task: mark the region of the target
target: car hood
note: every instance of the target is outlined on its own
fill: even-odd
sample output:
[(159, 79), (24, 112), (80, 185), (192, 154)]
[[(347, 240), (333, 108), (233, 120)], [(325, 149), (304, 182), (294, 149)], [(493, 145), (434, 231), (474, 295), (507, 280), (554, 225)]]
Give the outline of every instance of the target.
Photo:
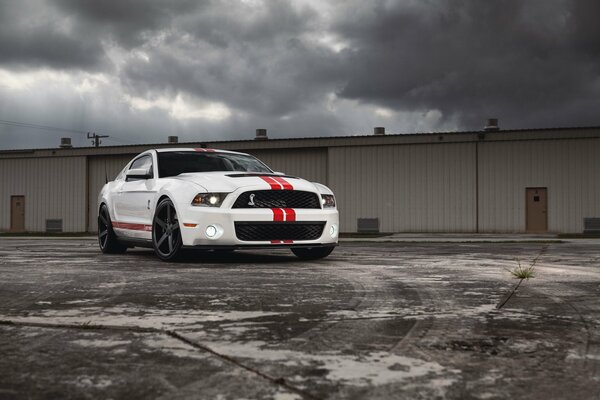
[[(257, 190), (281, 189), (283, 185), (286, 189), (300, 190), (315, 192), (319, 192), (318, 188), (312, 183), (303, 179), (284, 175), (270, 174), (247, 173), (236, 171), (227, 171), (223, 172), (210, 172), (188, 173), (181, 174), (173, 178), (193, 183), (205, 188), (207, 192), (218, 192), (229, 193), (241, 188), (248, 187)], [(276, 177), (282, 184), (280, 185), (275, 179)]]

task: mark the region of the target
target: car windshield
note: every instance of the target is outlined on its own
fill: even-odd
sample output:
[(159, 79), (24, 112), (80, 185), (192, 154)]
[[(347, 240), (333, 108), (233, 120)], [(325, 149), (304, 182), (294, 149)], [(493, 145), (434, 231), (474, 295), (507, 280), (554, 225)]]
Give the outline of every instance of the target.
[(163, 178), (165, 177), (176, 176), (183, 173), (198, 172), (233, 171), (268, 173), (273, 173), (267, 166), (252, 156), (240, 154), (213, 152), (201, 152), (183, 151), (177, 152), (158, 152), (158, 166), (159, 176)]

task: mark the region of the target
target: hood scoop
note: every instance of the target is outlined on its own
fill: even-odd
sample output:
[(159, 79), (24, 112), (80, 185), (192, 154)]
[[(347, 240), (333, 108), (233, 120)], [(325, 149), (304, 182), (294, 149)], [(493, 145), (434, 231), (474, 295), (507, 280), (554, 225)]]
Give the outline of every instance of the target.
[(285, 178), (298, 179), (300, 179), (294, 176), (276, 174), (264, 173), (237, 173), (233, 174), (228, 174), (225, 176), (234, 178), (251, 177), (263, 177), (261, 176), (278, 177)]

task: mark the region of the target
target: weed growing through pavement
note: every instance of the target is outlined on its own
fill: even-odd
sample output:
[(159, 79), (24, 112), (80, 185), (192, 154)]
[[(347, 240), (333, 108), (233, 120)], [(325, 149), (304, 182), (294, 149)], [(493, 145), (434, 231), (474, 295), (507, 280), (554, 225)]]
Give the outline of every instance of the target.
[(517, 266), (511, 270), (507, 269), (514, 278), (519, 279), (518, 283), (516, 285), (504, 300), (499, 304), (495, 307), (498, 309), (502, 308), (508, 301), (516, 292), (523, 281), (535, 277), (534, 273), (536, 264), (540, 258), (547, 250), (548, 246), (544, 246), (534, 260), (527, 266), (523, 265), (518, 257), (514, 259), (517, 263)]
[(511, 270), (507, 270), (514, 276), (513, 277), (521, 280), (525, 279), (527, 280), (531, 278), (535, 277), (534, 271), (535, 269), (535, 265), (540, 256), (539, 254), (532, 262), (529, 266), (525, 266), (521, 264), (521, 260), (518, 258), (514, 259), (517, 263), (517, 266)]
[(521, 264), (521, 260), (518, 257), (514, 259), (517, 263), (517, 266), (511, 270), (507, 270), (514, 278), (522, 280), (527, 280), (536, 276), (534, 274), (535, 267), (537, 263), (540, 258), (547, 250), (547, 246), (544, 246), (539, 253), (535, 258), (530, 264), (529, 266), (525, 266)]

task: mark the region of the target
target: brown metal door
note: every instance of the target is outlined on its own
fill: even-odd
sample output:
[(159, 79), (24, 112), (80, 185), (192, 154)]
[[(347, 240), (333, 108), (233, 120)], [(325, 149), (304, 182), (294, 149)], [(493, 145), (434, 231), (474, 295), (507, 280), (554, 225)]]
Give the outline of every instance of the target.
[(529, 232), (543, 232), (547, 231), (547, 188), (526, 188), (526, 230)]
[(21, 232), (25, 231), (25, 196), (11, 196), (11, 231), (16, 232)]

